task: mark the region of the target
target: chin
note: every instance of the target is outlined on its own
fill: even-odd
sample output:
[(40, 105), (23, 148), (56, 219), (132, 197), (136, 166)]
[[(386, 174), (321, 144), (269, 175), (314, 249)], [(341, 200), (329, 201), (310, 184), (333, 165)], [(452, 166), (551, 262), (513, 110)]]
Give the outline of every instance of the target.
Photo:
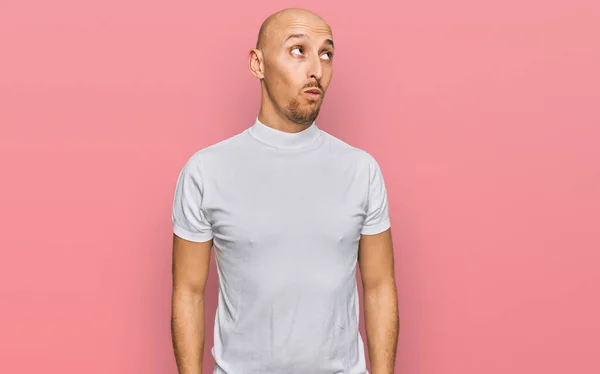
[(313, 113), (310, 115), (288, 115), (288, 119), (293, 122), (302, 125), (309, 126), (315, 121), (317, 117), (317, 113)]
[(295, 123), (304, 125), (308, 126), (312, 124), (316, 119), (320, 111), (321, 103), (321, 99), (317, 99), (315, 100), (310, 100), (306, 105), (300, 105), (299, 101), (295, 100), (287, 106), (286, 110), (288, 119)]

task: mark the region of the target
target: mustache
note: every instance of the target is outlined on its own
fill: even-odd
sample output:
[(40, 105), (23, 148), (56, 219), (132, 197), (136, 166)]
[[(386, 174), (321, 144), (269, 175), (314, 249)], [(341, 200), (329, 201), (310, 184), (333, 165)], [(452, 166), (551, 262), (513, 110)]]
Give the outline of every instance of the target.
[(315, 81), (312, 81), (303, 87), (303, 91), (305, 89), (313, 88), (317, 88), (321, 90), (322, 91), (324, 91), (319, 82)]

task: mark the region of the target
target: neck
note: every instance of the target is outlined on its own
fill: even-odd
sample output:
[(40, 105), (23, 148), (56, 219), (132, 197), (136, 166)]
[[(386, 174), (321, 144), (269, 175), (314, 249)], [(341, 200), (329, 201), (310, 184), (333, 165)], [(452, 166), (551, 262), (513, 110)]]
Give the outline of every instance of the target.
[(248, 128), (248, 134), (257, 140), (268, 146), (281, 150), (295, 150), (308, 149), (313, 145), (317, 144), (318, 140), (322, 139), (320, 130), (314, 123), (303, 130), (293, 133), (278, 130), (263, 123), (257, 118), (257, 119), (252, 127)]

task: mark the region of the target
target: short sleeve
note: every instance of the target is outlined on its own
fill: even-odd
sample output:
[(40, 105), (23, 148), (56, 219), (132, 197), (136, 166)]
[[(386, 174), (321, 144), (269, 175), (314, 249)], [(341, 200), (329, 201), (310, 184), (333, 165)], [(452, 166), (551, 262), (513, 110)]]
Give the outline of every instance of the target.
[(197, 242), (202, 242), (207, 241), (213, 238), (212, 228), (202, 208), (203, 196), (203, 181), (196, 153), (186, 163), (180, 172), (176, 184), (171, 216), (174, 234), (186, 240)]
[(372, 235), (380, 233), (388, 229), (391, 225), (388, 210), (387, 192), (385, 182), (379, 165), (375, 159), (369, 155), (369, 184), (368, 193), (367, 212), (365, 220), (360, 234), (367, 235)]

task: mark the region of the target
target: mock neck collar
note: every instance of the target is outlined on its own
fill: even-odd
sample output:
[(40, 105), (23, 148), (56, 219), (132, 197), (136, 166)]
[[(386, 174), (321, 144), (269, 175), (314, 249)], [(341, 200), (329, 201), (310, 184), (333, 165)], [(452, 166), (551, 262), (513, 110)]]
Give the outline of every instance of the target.
[(266, 125), (259, 121), (257, 116), (255, 123), (248, 130), (249, 134), (256, 139), (269, 146), (280, 149), (301, 149), (309, 146), (315, 142), (320, 136), (320, 130), (314, 122), (302, 131), (295, 133), (290, 133), (275, 129)]

